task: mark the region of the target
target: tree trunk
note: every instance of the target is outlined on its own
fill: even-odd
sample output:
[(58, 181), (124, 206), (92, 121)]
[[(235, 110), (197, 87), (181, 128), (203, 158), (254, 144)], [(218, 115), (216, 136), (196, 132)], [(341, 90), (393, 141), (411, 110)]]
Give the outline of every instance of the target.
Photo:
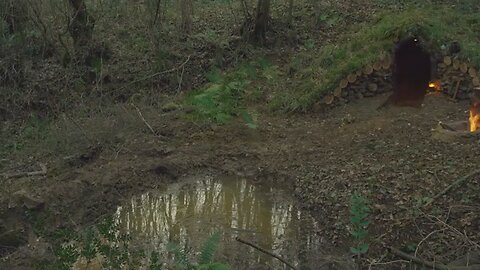
[(313, 0), (314, 9), (314, 13), (316, 26), (319, 26), (320, 24), (320, 18), (322, 9), (321, 6), (321, 1), (317, 0)]
[(293, 4), (294, 4), (293, 0), (289, 0), (288, 17), (288, 23), (291, 27), (293, 23)]
[(159, 19), (160, 14), (161, 0), (157, 0), (156, 5), (155, 13), (153, 21), (153, 23), (151, 24), (155, 25)]
[(22, 32), (24, 30), (24, 26), (27, 20), (27, 6), (24, 0), (7, 0), (2, 4), (2, 8), (6, 14), (0, 14), (3, 18), (7, 26), (9, 34), (13, 34)]
[(94, 19), (88, 14), (84, 0), (69, 0), (70, 5), (72, 8), (72, 18), (69, 27), (69, 31), (73, 41), (75, 51), (78, 57), (82, 59), (88, 54), (89, 47), (92, 42), (95, 23)]
[(186, 34), (190, 34), (192, 30), (193, 20), (192, 21), (193, 11), (192, 0), (180, 0), (179, 3), (180, 12), (181, 16), (180, 29)]
[(266, 34), (268, 27), (270, 8), (270, 0), (258, 0), (256, 16), (254, 30), (253, 34), (252, 32), (254, 42), (264, 44), (266, 40)]

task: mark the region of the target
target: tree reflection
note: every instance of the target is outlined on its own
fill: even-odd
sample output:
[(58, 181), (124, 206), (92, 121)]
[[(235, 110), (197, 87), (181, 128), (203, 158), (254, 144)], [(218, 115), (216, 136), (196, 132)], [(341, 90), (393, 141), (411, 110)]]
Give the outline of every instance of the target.
[(260, 246), (273, 251), (293, 262), (298, 263), (305, 260), (304, 253), (306, 249), (312, 248), (312, 239), (305, 230), (311, 229), (314, 224), (313, 219), (297, 208), (289, 197), (266, 185), (256, 186), (247, 180), (235, 178), (226, 178), (220, 179), (206, 178), (195, 183), (173, 188), (164, 194), (147, 193), (132, 199), (129, 204), (118, 208), (116, 217), (122, 232), (130, 234), (134, 240), (142, 244), (142, 248), (148, 251), (155, 249), (160, 252), (165, 252), (164, 247), (171, 242), (179, 243), (182, 247), (198, 250), (203, 240), (216, 231), (223, 231), (222, 247), (217, 253), (237, 269), (248, 269), (255, 262), (257, 267), (262, 265), (268, 268), (282, 269), (284, 266), (271, 258), (238, 243), (232, 240), (237, 236), (257, 242)]

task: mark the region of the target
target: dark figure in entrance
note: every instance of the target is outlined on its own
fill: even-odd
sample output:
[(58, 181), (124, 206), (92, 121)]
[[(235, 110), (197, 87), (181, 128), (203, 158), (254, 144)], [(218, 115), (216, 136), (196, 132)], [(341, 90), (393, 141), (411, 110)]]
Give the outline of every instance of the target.
[(400, 42), (396, 47), (394, 56), (393, 75), (393, 93), (383, 105), (378, 108), (381, 108), (390, 104), (401, 106), (405, 106), (420, 107), (423, 102), (431, 77), (432, 70), (430, 54), (424, 49), (417, 38), (411, 37)]

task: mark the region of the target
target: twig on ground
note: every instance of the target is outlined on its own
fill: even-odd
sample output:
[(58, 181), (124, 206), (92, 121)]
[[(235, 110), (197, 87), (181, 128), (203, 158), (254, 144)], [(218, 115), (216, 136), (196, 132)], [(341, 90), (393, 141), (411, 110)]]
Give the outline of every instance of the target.
[(423, 205), (424, 209), (425, 208), (432, 204), (435, 200), (444, 195), (448, 192), (453, 188), (459, 186), (459, 185), (464, 183), (464, 182), (477, 174), (480, 174), (480, 170), (476, 170), (462, 177), (450, 185), (442, 191), (433, 197), (430, 201)]
[(464, 240), (473, 246), (477, 249), (480, 249), (480, 244), (476, 243), (476, 242), (471, 240), (466, 234), (459, 231), (459, 230), (452, 226), (448, 224), (444, 221), (437, 217), (432, 215), (425, 215), (428, 217), (432, 218), (441, 223), (441, 224), (457, 234), (458, 235), (464, 238)]
[(68, 122), (67, 120), (71, 121), (78, 129), (89, 143), (93, 142), (93, 140), (89, 137), (85, 131), (80, 125), (80, 124), (66, 114), (63, 114), (64, 121), (67, 122)]
[(181, 90), (182, 83), (183, 81), (183, 77), (185, 69), (184, 65), (182, 68), (182, 70), (181, 75), (180, 75), (178, 87), (177, 92), (178, 94)]
[(404, 259), (406, 259), (420, 265), (427, 266), (434, 269), (445, 270), (451, 270), (448, 266), (438, 263), (424, 260), (420, 258), (414, 256), (401, 251), (395, 248), (391, 247), (389, 247), (390, 251), (396, 255)]
[(254, 248), (260, 251), (261, 252), (271, 256), (277, 259), (282, 262), (286, 265), (292, 269), (296, 270), (297, 268), (279, 256), (267, 250), (252, 243), (242, 239), (238, 237), (236, 237), (235, 240), (241, 243), (245, 244)]
[(142, 112), (140, 110), (135, 104), (131, 103), (131, 104), (136, 110), (140, 118), (147, 127), (153, 134), (154, 135), (157, 137), (161, 138), (161, 136), (157, 134), (150, 124), (149, 124), (143, 116)]
[(408, 263), (409, 261), (401, 259), (400, 260), (396, 260), (385, 262), (371, 262), (369, 265), (369, 269), (373, 268), (371, 267), (373, 266), (386, 265), (398, 263)]
[(439, 263), (428, 261), (422, 259), (406, 253), (392, 247), (389, 247), (390, 251), (396, 255), (400, 257), (413, 262), (417, 264), (429, 267), (433, 269), (444, 270), (480, 270), (480, 265), (460, 266), (450, 266)]
[(187, 64), (191, 57), (191, 55), (189, 55), (185, 61), (181, 64), (178, 66), (171, 69), (156, 73), (149, 75), (133, 81), (122, 87), (116, 90), (119, 91), (120, 91), (133, 85), (139, 82), (147, 80), (155, 77), (161, 75), (173, 72), (182, 68)]
[(39, 176), (46, 175), (47, 173), (47, 168), (45, 164), (39, 163), (39, 165), (41, 169), (40, 171), (25, 172), (7, 173), (0, 174), (0, 176), (1, 176), (7, 179), (10, 178), (18, 178), (26, 176), (28, 177), (35, 176)]
[(436, 230), (431, 232), (419, 242), (415, 250), (414, 256), (417, 256), (419, 248), (420, 248), (421, 244), (429, 238), (429, 237), (435, 233), (440, 232), (446, 230), (444, 229), (438, 229), (440, 230)]

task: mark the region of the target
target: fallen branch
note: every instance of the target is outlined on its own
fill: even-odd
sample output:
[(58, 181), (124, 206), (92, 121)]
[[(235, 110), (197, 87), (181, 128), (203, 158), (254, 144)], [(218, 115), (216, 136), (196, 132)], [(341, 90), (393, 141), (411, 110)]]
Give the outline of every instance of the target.
[(156, 73), (149, 75), (133, 81), (122, 87), (117, 90), (118, 91), (122, 90), (131, 86), (139, 82), (147, 80), (155, 77), (161, 75), (173, 72), (178, 70), (182, 68), (187, 64), (191, 57), (191, 55), (189, 55), (185, 61), (181, 64), (178, 66), (171, 69)]
[(132, 103), (131, 105), (135, 108), (140, 118), (147, 127), (155, 136), (160, 138), (161, 136), (157, 134), (150, 124), (149, 124), (143, 116), (143, 115), (138, 107)]
[(440, 124), (438, 125), (444, 129), (451, 131), (458, 131), (449, 125), (441, 122), (437, 123)]
[(441, 230), (436, 230), (431, 232), (418, 243), (416, 248), (415, 251), (414, 256), (417, 256), (419, 249), (422, 243), (426, 241), (429, 237), (438, 232), (444, 231), (446, 229), (439, 229)]
[(436, 195), (428, 202), (423, 206), (424, 208), (427, 207), (432, 204), (435, 200), (444, 195), (451, 190), (451, 189), (460, 185), (473, 176), (477, 174), (480, 174), (480, 170), (475, 170), (467, 175), (462, 177), (453, 183), (451, 184), (439, 193)]
[(39, 165), (41, 169), (40, 171), (25, 172), (7, 173), (0, 174), (3, 177), (8, 179), (9, 178), (18, 178), (26, 176), (27, 177), (38, 176), (47, 174), (47, 168), (45, 164), (39, 163)]
[(480, 265), (460, 266), (450, 266), (439, 263), (424, 260), (401, 251), (395, 248), (391, 247), (389, 247), (390, 251), (396, 255), (402, 258), (410, 261), (420, 265), (429, 267), (433, 269), (442, 270), (480, 270)]
[(435, 216), (431, 215), (426, 215), (427, 217), (435, 219), (436, 221), (441, 223), (441, 224), (455, 233), (459, 236), (463, 238), (467, 242), (471, 245), (475, 247), (475, 249), (480, 249), (480, 244), (476, 243), (476, 242), (471, 240), (466, 234), (461, 232), (457, 229), (451, 225), (447, 224), (446, 222)]
[(260, 251), (261, 252), (271, 256), (277, 259), (282, 262), (286, 265), (292, 269), (297, 270), (297, 268), (279, 256), (267, 250), (252, 243), (242, 239), (238, 237), (236, 237), (235, 240), (241, 243), (245, 244), (254, 248)]

